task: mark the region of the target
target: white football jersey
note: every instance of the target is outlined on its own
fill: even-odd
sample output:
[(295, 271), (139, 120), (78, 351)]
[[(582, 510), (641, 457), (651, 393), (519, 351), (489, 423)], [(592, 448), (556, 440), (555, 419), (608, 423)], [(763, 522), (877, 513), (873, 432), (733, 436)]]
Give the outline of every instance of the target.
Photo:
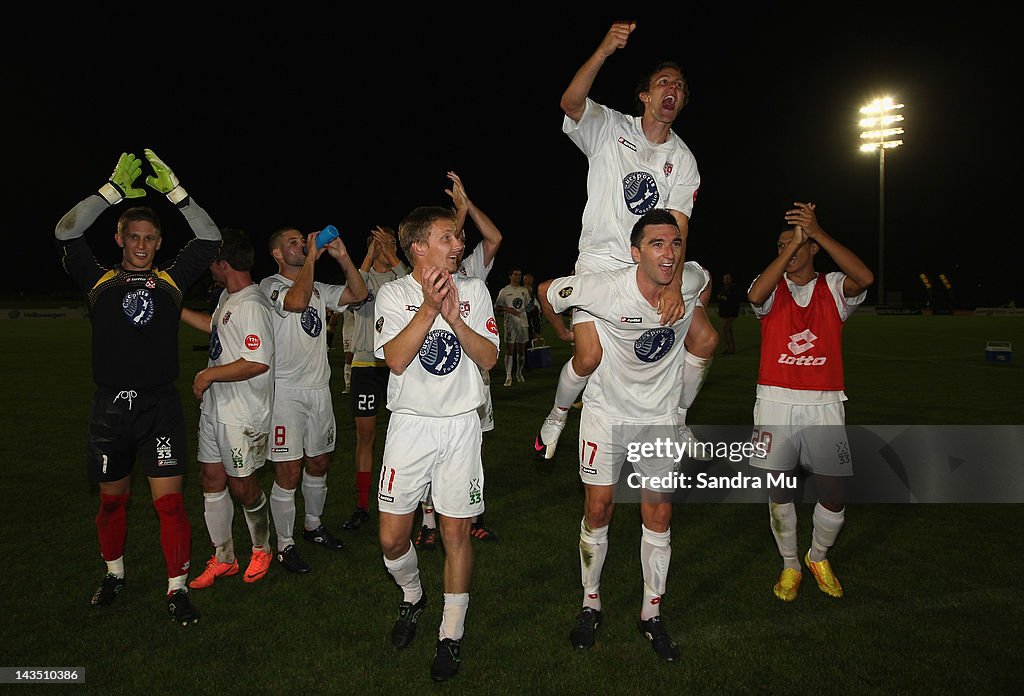
[(467, 277), (474, 277), (485, 281), (493, 267), (494, 259), (491, 260), (491, 264), (485, 266), (484, 261), (484, 252), (482, 243), (478, 243), (470, 254), (464, 257), (457, 271), (460, 274)]
[(282, 275), (275, 274), (260, 281), (260, 289), (267, 295), (273, 310), (272, 315), (275, 343), (275, 379), (291, 388), (315, 388), (329, 385), (331, 372), (327, 356), (326, 333), (326, 310), (344, 311), (348, 306), (337, 304), (347, 285), (332, 285), (314, 281), (313, 289), (308, 306), (301, 312), (286, 311), (283, 301), (294, 282)]
[(632, 264), (629, 239), (632, 228), (640, 216), (656, 208), (678, 210), (690, 218), (700, 182), (696, 161), (687, 145), (673, 132), (665, 143), (658, 145), (650, 143), (642, 131), (640, 117), (628, 116), (588, 99), (583, 114), (578, 124), (566, 115), (563, 120), (563, 131), (588, 156), (587, 201), (583, 214), (579, 251), (612, 257), (620, 262)]
[(575, 306), (593, 315), (603, 351), (601, 362), (590, 378), (583, 392), (584, 408), (612, 423), (653, 423), (675, 418), (682, 392), (682, 371), (685, 352), (683, 342), (691, 322), (698, 295), (711, 279), (707, 271), (694, 262), (687, 262), (683, 277), (684, 316), (670, 326), (661, 326), (657, 308), (650, 305), (640, 292), (636, 282), (637, 267), (557, 278), (550, 284), (546, 296), (557, 314)]
[(257, 284), (253, 284), (236, 293), (222, 292), (212, 317), (208, 367), (231, 364), (240, 358), (270, 366), (266, 372), (246, 380), (230, 382), (214, 382), (204, 394), (201, 409), (220, 423), (248, 428), (259, 433), (269, 432), (274, 391), (274, 361), (275, 347), (269, 300)]
[(499, 292), (495, 301), (495, 306), (512, 308), (519, 311), (519, 315), (514, 315), (507, 313), (503, 313), (504, 321), (506, 325), (512, 323), (524, 327), (528, 327), (528, 318), (526, 312), (527, 307), (531, 300), (530, 292), (523, 286), (514, 286), (510, 284), (502, 288)]
[(353, 354), (352, 365), (357, 366), (373, 366), (377, 364), (374, 355), (374, 341), (375, 303), (379, 290), (384, 284), (405, 276), (408, 270), (401, 263), (393, 269), (380, 273), (372, 269), (368, 272), (360, 271), (368, 290), (368, 297), (361, 303), (350, 306), (351, 313), (346, 318), (347, 322), (351, 316), (353, 323), (350, 348)]
[[(438, 314), (417, 355), (401, 375), (391, 373), (389, 377), (387, 407), (391, 412), (430, 417), (446, 417), (474, 411), (485, 402), (485, 389), (479, 367), (463, 353), (462, 347), (448, 323)], [(383, 346), (407, 326), (423, 301), (422, 287), (411, 274), (381, 287), (376, 303), (376, 357), (384, 359)], [(476, 278), (466, 278), (455, 272), (453, 276), (458, 292), (462, 319), (472, 329), (498, 346), (499, 338), (489, 294), (483, 281)]]

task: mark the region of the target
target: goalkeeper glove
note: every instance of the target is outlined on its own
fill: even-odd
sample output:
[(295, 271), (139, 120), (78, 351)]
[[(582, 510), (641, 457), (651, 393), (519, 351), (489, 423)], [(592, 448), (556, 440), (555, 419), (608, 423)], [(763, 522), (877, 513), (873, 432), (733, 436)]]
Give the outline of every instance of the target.
[(108, 181), (99, 190), (100, 195), (111, 205), (118, 203), (125, 198), (138, 198), (146, 195), (145, 189), (132, 187), (134, 183), (141, 174), (141, 160), (129, 153), (122, 153), (113, 172)]
[(146, 177), (146, 184), (165, 195), (170, 202), (177, 204), (186, 198), (188, 194), (180, 184), (178, 179), (171, 169), (150, 149), (146, 148), (144, 152), (155, 174)]

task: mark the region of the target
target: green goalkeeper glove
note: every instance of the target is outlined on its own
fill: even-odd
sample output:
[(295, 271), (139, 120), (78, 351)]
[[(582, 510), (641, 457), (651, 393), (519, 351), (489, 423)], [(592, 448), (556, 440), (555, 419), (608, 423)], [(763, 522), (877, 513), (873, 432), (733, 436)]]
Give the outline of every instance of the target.
[(158, 191), (165, 194), (172, 203), (177, 204), (186, 198), (188, 194), (180, 184), (178, 179), (171, 169), (151, 149), (145, 148), (144, 153), (155, 174), (146, 177), (146, 184)]
[(112, 174), (107, 182), (98, 190), (111, 206), (126, 198), (139, 198), (147, 195), (143, 188), (135, 188), (133, 184), (141, 174), (141, 160), (129, 153), (122, 153)]

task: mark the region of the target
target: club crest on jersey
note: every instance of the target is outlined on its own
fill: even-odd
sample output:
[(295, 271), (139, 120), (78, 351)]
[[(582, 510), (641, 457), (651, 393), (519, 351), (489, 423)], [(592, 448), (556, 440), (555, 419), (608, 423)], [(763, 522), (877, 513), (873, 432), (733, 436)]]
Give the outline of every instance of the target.
[(618, 139), (618, 143), (626, 147), (635, 152), (637, 151), (637, 147), (632, 143), (624, 138), (620, 136)]
[(559, 297), (564, 299), (569, 297), (573, 292), (574, 288), (572, 286), (568, 286), (561, 289), (558, 293)]
[(516, 297), (512, 303), (512, 307), (517, 310), (521, 310), (524, 304), (522, 298)]
[(149, 289), (154, 289), (157, 284), (156, 278), (150, 275), (145, 282), (145, 286)]
[(486, 323), (486, 327), (488, 331), (495, 335), (498, 335), (498, 331), (496, 323), (494, 317), (489, 317)]
[(666, 162), (663, 167), (664, 174), (666, 177), (672, 174), (673, 168), (673, 164), (670, 162)]
[(435, 329), (428, 333), (419, 351), (418, 357), (421, 364), (426, 371), (432, 374), (440, 376), (450, 374), (458, 365), (461, 360), (462, 354), (461, 346), (454, 334), (444, 329)]
[(279, 295), (279, 290), (275, 289), (271, 294), (270, 298), (272, 302), (276, 301), (278, 299)]
[(641, 361), (651, 363), (661, 359), (669, 352), (675, 341), (675, 334), (673, 330), (667, 327), (658, 327), (646, 331), (634, 342), (634, 352)]
[(624, 200), (630, 212), (640, 217), (656, 207), (660, 199), (660, 195), (655, 181), (649, 172), (637, 171), (627, 175), (622, 179)]
[(249, 334), (244, 338), (244, 343), (247, 349), (252, 350), (256, 350), (260, 347), (261, 343), (260, 337), (254, 334)]
[(460, 315), (464, 318), (468, 317), (470, 313), (471, 306), (469, 301), (460, 301)]
[(302, 313), (300, 319), (300, 323), (304, 331), (311, 337), (315, 338), (319, 336), (322, 329), (323, 323), (315, 307), (308, 306)]
[(375, 329), (377, 333), (380, 333), (384, 324), (384, 317), (379, 317), (376, 322), (375, 325)]
[(130, 290), (126, 293), (122, 301), (122, 307), (126, 316), (131, 323), (136, 326), (144, 326), (148, 324), (153, 317), (155, 310), (155, 301), (149, 290), (142, 288)]
[(209, 348), (208, 353), (210, 360), (215, 361), (220, 357), (223, 351), (223, 348), (219, 338), (217, 327), (213, 326), (211, 331)]
[(367, 288), (368, 293), (366, 298), (362, 304), (366, 304), (371, 303), (375, 300), (375, 295), (372, 289)]

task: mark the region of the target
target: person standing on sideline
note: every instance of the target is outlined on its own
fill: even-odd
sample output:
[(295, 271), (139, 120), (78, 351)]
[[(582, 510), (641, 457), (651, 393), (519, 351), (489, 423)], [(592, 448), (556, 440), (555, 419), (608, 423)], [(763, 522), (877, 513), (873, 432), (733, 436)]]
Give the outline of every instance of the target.
[[(333, 550), (345, 548), (321, 521), (326, 501), (329, 462), (336, 445), (337, 430), (330, 387), (331, 372), (328, 358), (324, 320), (329, 309), (338, 317), (350, 303), (362, 301), (367, 295), (366, 286), (339, 236), (321, 249), (317, 248), (316, 232), (305, 238), (295, 227), (285, 227), (272, 234), (269, 241), (270, 252), (278, 266), (278, 273), (262, 280), (259, 286), (271, 301), (275, 346), (275, 385), (269, 458), (275, 465), (275, 481), (271, 490), (270, 506), (277, 538), (277, 560), (285, 569), (295, 573), (307, 573), (311, 569), (294, 546), (295, 492), (301, 482), (305, 511), (302, 539)], [(316, 262), (325, 251), (334, 258), (345, 275), (345, 285), (331, 285), (314, 280)]]
[(223, 244), (218, 258), (209, 265), (212, 276), (225, 286), (213, 315), (182, 308), (181, 319), (195, 329), (210, 333), (209, 366), (197, 373), (193, 381), (193, 395), (202, 401), (198, 449), (206, 524), (214, 550), (203, 572), (189, 584), (194, 590), (212, 586), (217, 578), (235, 575), (239, 570), (232, 535), (234, 511), (232, 496), (241, 503), (252, 542), (252, 554), (242, 580), (249, 584), (266, 576), (272, 560), (267, 500), (255, 476), (266, 460), (274, 392), (274, 338), (269, 300), (250, 276), (256, 255), (248, 235), (240, 229), (223, 229)]
[(374, 338), (375, 304), (380, 288), (386, 283), (405, 276), (408, 271), (397, 255), (397, 242), (392, 228), (378, 226), (367, 239), (367, 253), (359, 270), (368, 292), (365, 300), (350, 305), (345, 318), (346, 329), (351, 325), (352, 375), (350, 399), (356, 430), (355, 461), (356, 506), (350, 518), (343, 523), (343, 528), (350, 531), (358, 530), (369, 518), (369, 498), (377, 424), (377, 413), (383, 411), (389, 373), (385, 361), (374, 356)]
[[(784, 217), (789, 227), (777, 237), (777, 256), (751, 284), (747, 296), (761, 325), (761, 354), (753, 416), (754, 426), (752, 442), (762, 444), (765, 454), (752, 456), (749, 465), (777, 472), (794, 472), (798, 464), (813, 473), (819, 497), (814, 509), (812, 544), (804, 559), (822, 592), (838, 599), (844, 592), (826, 557), (845, 522), (845, 480), (852, 475), (851, 453), (845, 429), (845, 393), (841, 335), (844, 323), (865, 298), (867, 289), (874, 281), (872, 272), (853, 252), (826, 233), (817, 220), (814, 203), (796, 202)], [(786, 602), (795, 600), (802, 578), (797, 542), (797, 514), (792, 490), (783, 486), (769, 486), (770, 527), (784, 565), (773, 591), (778, 598)], [(841, 270), (823, 275), (815, 271), (814, 257), (823, 249)]]
[[(594, 82), (605, 61), (626, 45), (637, 24), (630, 22), (614, 22), (596, 50), (578, 70), (562, 96), (563, 130), (588, 158), (587, 201), (583, 214), (575, 274), (616, 269), (631, 266), (630, 233), (638, 217), (655, 208), (666, 208), (676, 217), (683, 241), (682, 257), (685, 262), (689, 224), (700, 183), (696, 159), (672, 127), (689, 98), (689, 87), (678, 63), (664, 61), (642, 76), (635, 91), (640, 116), (631, 117), (597, 103), (588, 97)], [(535, 457), (552, 459), (569, 410), (601, 360), (602, 348), (590, 315), (575, 309), (571, 332), (560, 322), (554, 326), (560, 338), (574, 342), (574, 355), (561, 370), (552, 407), (534, 441)], [(706, 377), (719, 340), (703, 308), (709, 297), (701, 298), (685, 340), (687, 351), (684, 366), (684, 389), (677, 416), (681, 438), (697, 441), (686, 424), (686, 415)], [(659, 294), (658, 309), (663, 327), (672, 324), (684, 314), (681, 289), (684, 264), (679, 264), (676, 277)]]
[(165, 269), (155, 268), (155, 256), (163, 241), (160, 220), (150, 207), (130, 207), (118, 218), (114, 239), (122, 250), (122, 262), (111, 269), (98, 264), (84, 235), (104, 211), (126, 199), (144, 198), (146, 191), (134, 185), (142, 171), (142, 161), (130, 153), (122, 153), (108, 181), (61, 218), (54, 230), (63, 267), (87, 296), (92, 333), (92, 375), (96, 386), (91, 407), (86, 453), (87, 474), (91, 483), (99, 485), (100, 505), (95, 521), (101, 554), (108, 570), (91, 599), (92, 606), (110, 606), (125, 588), (126, 507), (131, 491), (131, 474), (137, 460), (146, 474), (160, 526), (160, 539), (167, 571), (167, 610), (173, 620), (184, 625), (198, 622), (200, 615), (189, 598), (187, 585), (191, 550), (191, 527), (184, 508), (183, 477), (189, 462), (183, 407), (175, 382), (179, 375), (179, 318), (184, 293), (197, 281), (217, 255), (222, 235), (212, 220), (180, 184), (172, 170), (149, 148), (143, 152), (155, 174), (146, 177), (146, 184), (166, 197), (186, 219), (195, 236)]
[(723, 354), (727, 355), (736, 353), (736, 348), (733, 327), (735, 320), (739, 315), (739, 306), (743, 296), (739, 286), (733, 280), (732, 273), (725, 273), (722, 277), (722, 284), (716, 293), (719, 317), (723, 320), (721, 335), (725, 342), (725, 348)]
[(485, 399), (480, 369), (490, 369), (496, 363), (499, 341), (489, 293), (483, 281), (457, 274), (458, 262), (463, 247), (453, 209), (430, 206), (413, 209), (399, 225), (402, 248), (413, 267), (413, 273), (382, 287), (376, 303), (376, 357), (385, 359), (390, 370), (387, 407), (391, 412), (378, 488), (379, 529), (384, 565), (404, 594), (391, 635), (392, 646), (401, 650), (410, 644), (427, 600), (420, 580), (415, 546), (410, 541), (414, 514), (430, 485), (444, 547), (444, 604), (430, 676), (439, 682), (456, 675), (461, 664), (461, 646), (468, 607), (473, 560), (469, 519), (484, 512), (484, 474), (481, 455), (482, 435), (478, 411)]
[[(600, 589), (601, 576), (608, 549), (608, 533), (615, 502), (615, 490), (630, 443), (654, 442), (658, 435), (677, 432), (676, 412), (683, 387), (679, 365), (685, 354), (684, 341), (696, 309), (696, 299), (711, 281), (705, 269), (690, 261), (683, 277), (685, 315), (669, 326), (662, 326), (657, 310), (659, 294), (678, 275), (675, 265), (682, 262), (682, 235), (676, 218), (667, 210), (653, 209), (637, 219), (631, 237), (633, 267), (564, 277), (542, 283), (538, 293), (549, 321), (572, 306), (589, 311), (606, 353), (584, 390), (579, 439), (579, 470), (585, 493), (579, 543), (583, 595), (582, 606), (569, 637), (572, 646), (583, 651), (595, 645), (597, 630), (604, 619)], [(643, 583), (643, 595), (638, 626), (661, 660), (678, 661), (680, 650), (668, 633), (660, 614), (671, 556), (671, 492), (645, 486), (641, 492), (641, 530), (640, 555)], [(661, 481), (673, 474), (676, 464), (672, 457), (642, 457), (633, 465), (639, 475)]]
[(522, 285), (522, 270), (518, 267), (513, 267), (509, 272), (509, 283), (500, 290), (495, 301), (495, 308), (497, 312), (504, 314), (505, 367), (506, 373), (505, 387), (511, 386), (513, 377), (513, 359), (517, 360), (515, 376), (517, 382), (525, 382), (523, 371), (525, 365), (526, 345), (529, 339), (529, 327), (527, 313), (527, 308), (532, 298), (529, 291)]

